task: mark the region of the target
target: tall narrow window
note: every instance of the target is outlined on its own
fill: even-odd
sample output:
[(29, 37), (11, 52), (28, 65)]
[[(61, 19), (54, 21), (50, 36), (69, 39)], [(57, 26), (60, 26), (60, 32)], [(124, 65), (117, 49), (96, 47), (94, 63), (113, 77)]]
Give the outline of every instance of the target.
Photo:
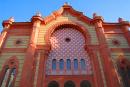
[(15, 68), (11, 69), (7, 68), (9, 69), (6, 69), (6, 72), (3, 78), (2, 84), (1, 87), (7, 87), (5, 86), (9, 87), (13, 87), (13, 83), (16, 75), (16, 69)]
[(82, 58), (80, 62), (81, 70), (85, 70), (86, 68), (85, 60), (83, 59)]
[(13, 82), (15, 78), (16, 73), (16, 69), (14, 67), (11, 71), (9, 82), (8, 87), (13, 87)]
[(5, 73), (2, 80), (3, 80), (1, 86), (2, 87), (6, 87), (6, 83), (7, 84), (10, 72), (10, 70), (11, 69), (7, 68), (5, 69)]
[(12, 57), (7, 61), (6, 61), (4, 66), (3, 67), (3, 68), (1, 72), (2, 77), (0, 79), (0, 87), (14, 87), (15, 80), (17, 72), (16, 74), (17, 70), (16, 66), (17, 68), (18, 66), (18, 61), (16, 57), (14, 56)]
[(52, 70), (56, 70), (56, 59), (53, 59), (52, 62)]
[(128, 78), (130, 81), (130, 67), (127, 67), (127, 70)]
[(67, 58), (66, 65), (67, 70), (71, 70), (71, 61), (72, 60), (68, 59)]
[(62, 59), (60, 59), (59, 64), (59, 69), (62, 70), (64, 69), (64, 60)]
[(76, 59), (74, 59), (74, 70), (78, 70), (78, 60)]
[(118, 70), (122, 78), (123, 86), (126, 87), (130, 87), (129, 76), (129, 72), (130, 74), (129, 68), (127, 64), (128, 61), (126, 60), (121, 60), (121, 62), (120, 60), (118, 64), (117, 62), (118, 68)]

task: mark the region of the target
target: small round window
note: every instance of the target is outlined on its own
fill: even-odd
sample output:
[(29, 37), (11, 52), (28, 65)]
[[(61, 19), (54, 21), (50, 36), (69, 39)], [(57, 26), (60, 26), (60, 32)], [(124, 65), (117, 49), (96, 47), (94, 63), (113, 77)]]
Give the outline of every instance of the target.
[(66, 39), (65, 37), (65, 42), (70, 42), (71, 40), (68, 36)]
[(16, 44), (21, 44), (23, 42), (19, 40), (18, 41), (17, 39)]
[(120, 44), (119, 40), (112, 40), (112, 44), (116, 46), (119, 46)]

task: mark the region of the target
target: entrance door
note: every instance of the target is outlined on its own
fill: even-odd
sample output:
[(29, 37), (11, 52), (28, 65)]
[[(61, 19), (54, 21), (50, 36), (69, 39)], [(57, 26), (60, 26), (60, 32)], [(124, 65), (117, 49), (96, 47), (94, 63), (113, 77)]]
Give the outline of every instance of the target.
[(59, 84), (55, 81), (51, 81), (48, 85), (48, 87), (59, 87)]
[(75, 85), (73, 81), (67, 81), (64, 85), (64, 87), (75, 87)]

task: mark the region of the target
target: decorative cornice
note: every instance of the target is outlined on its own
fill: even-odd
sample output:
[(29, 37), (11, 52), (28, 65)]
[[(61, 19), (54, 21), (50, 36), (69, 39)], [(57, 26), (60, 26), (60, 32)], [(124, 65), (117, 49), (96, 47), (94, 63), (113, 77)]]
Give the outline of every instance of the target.
[(118, 18), (118, 23), (119, 21), (120, 25), (126, 26), (130, 26), (130, 25), (129, 21), (126, 21), (122, 18)]
[(46, 50), (50, 51), (51, 49), (51, 45), (49, 44), (45, 44), (47, 45), (37, 45), (36, 48), (38, 50)]
[(100, 21), (102, 21), (103, 23), (104, 20), (102, 16), (99, 16), (95, 13), (93, 13), (93, 22), (97, 21), (95, 22)]
[(41, 16), (37, 15), (36, 15), (32, 17), (31, 20), (33, 22), (37, 21), (38, 20), (43, 21), (43, 18)]
[(8, 20), (4, 20), (2, 24), (4, 28), (9, 28), (12, 23), (14, 22), (14, 18), (12, 17), (11, 16)]
[(59, 16), (63, 15), (63, 13), (67, 11), (68, 12), (74, 16), (76, 16), (78, 19), (90, 24), (92, 20), (92, 19), (84, 15), (83, 16), (83, 12), (80, 12), (73, 9), (72, 6), (71, 6), (67, 4), (68, 5), (64, 4), (59, 10), (52, 12), (52, 14), (44, 18), (45, 24), (53, 20), (54, 20)]

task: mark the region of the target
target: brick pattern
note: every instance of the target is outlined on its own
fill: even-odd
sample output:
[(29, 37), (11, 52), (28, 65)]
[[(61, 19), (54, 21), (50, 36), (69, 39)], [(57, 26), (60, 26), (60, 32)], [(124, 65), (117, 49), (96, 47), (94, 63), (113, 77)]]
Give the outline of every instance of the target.
[[(75, 75), (84, 74), (92, 74), (92, 69), (90, 60), (85, 50), (84, 49), (85, 41), (83, 35), (78, 31), (74, 29), (70, 28), (63, 28), (65, 29), (60, 29), (54, 32), (51, 37), (50, 39), (52, 47), (52, 50), (50, 52), (46, 66), (46, 73), (49, 75), (68, 75), (77, 74)], [(78, 65), (80, 65), (80, 60), (83, 59), (85, 59), (86, 66), (86, 70), (81, 70), (80, 66), (79, 67), (77, 71), (76, 72), (73, 68), (73, 61), (74, 59), (78, 59), (79, 63)], [(65, 68), (66, 61), (67, 59), (71, 59), (72, 63), (71, 62), (71, 67), (72, 67), (71, 71), (66, 71), (66, 66)], [(56, 71), (52, 71), (52, 60), (55, 59), (57, 60), (57, 69)], [(64, 70), (62, 71), (59, 70), (59, 60), (62, 59), (64, 60)], [(67, 41), (66, 42), (66, 37), (68, 40), (68, 38), (71, 40)]]
[[(31, 37), (27, 36), (9, 36), (6, 41), (4, 48), (27, 48), (28, 47), (29, 39)], [(16, 40), (17, 42), (18, 40), (22, 42), (20, 44), (16, 44)]]
[[(107, 43), (110, 49), (111, 48), (129, 48), (129, 47), (128, 43), (123, 34), (107, 34), (105, 35), (106, 37)], [(115, 40), (119, 42), (119, 45), (117, 45), (113, 44), (113, 40), (114, 42)]]

